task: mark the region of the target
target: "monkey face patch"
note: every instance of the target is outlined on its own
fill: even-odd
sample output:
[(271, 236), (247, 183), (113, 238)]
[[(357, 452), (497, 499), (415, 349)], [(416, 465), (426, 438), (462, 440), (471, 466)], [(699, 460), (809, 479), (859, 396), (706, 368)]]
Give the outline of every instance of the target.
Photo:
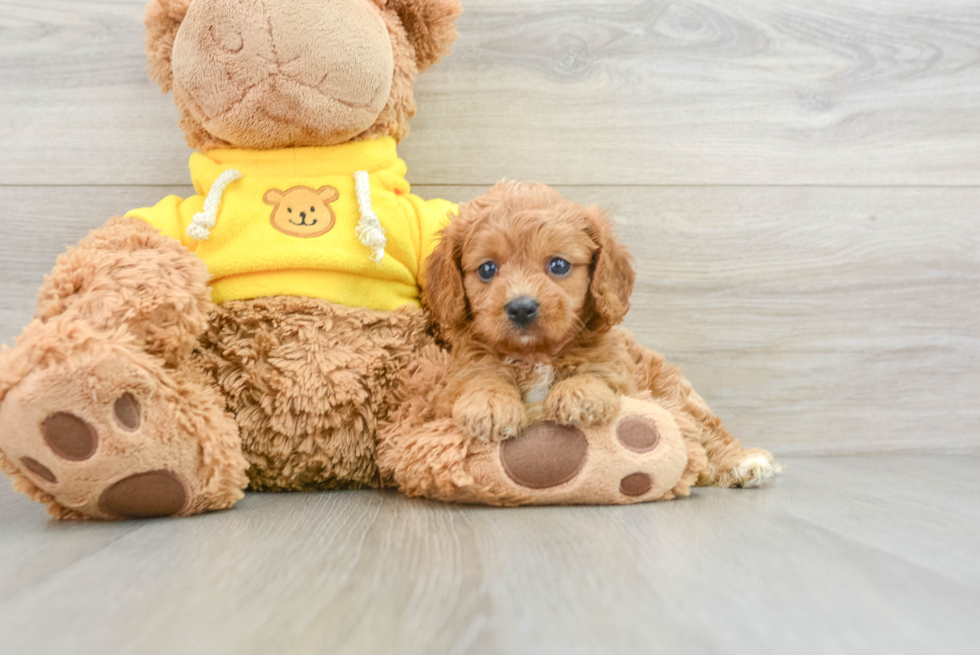
[(329, 204), (340, 198), (338, 190), (330, 186), (324, 186), (316, 190), (303, 186), (297, 186), (284, 191), (273, 189), (266, 192), (263, 198), (265, 203), (273, 206), (271, 225), (276, 229), (290, 236), (309, 238), (320, 236), (330, 231), (335, 224), (335, 215)]

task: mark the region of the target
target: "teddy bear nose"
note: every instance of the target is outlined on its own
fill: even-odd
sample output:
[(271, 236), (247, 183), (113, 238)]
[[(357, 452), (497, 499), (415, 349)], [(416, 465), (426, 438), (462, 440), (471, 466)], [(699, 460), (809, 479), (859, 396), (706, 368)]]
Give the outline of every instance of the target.
[(511, 322), (520, 327), (523, 327), (533, 322), (538, 314), (539, 306), (538, 301), (533, 298), (526, 296), (522, 296), (508, 302), (505, 307), (507, 315)]
[(302, 219), (305, 219), (307, 215), (306, 212), (300, 212), (300, 215)]

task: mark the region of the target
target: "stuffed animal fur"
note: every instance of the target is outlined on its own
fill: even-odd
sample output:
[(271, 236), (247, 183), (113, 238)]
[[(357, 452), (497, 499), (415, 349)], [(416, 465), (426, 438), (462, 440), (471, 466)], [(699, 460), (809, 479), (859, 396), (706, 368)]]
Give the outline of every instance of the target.
[[(415, 111), (413, 88), (416, 75), (438, 61), (454, 42), (457, 0), (152, 0), (146, 8), (146, 41), (151, 77), (173, 95), (187, 143), (197, 150), (189, 164), (197, 195), (184, 199), (174, 197), (110, 220), (61, 256), (39, 292), (36, 316), (15, 343), (0, 354), (0, 465), (15, 486), (62, 519), (182, 516), (233, 506), (246, 488), (275, 491), (395, 486), (408, 494), (485, 504), (642, 502), (686, 494), (691, 484), (752, 485), (774, 473), (772, 457), (764, 451), (745, 451), (679, 374), (658, 355), (631, 343), (641, 397), (624, 399), (623, 413), (613, 424), (584, 431), (571, 455), (561, 435), (535, 425), (507, 447), (465, 439), (451, 423), (427, 421), (422, 391), (443, 373), (447, 355), (420, 304), (423, 264), (455, 206), (412, 195), (395, 148)], [(626, 449), (622, 435), (629, 418), (632, 438), (650, 447)]]

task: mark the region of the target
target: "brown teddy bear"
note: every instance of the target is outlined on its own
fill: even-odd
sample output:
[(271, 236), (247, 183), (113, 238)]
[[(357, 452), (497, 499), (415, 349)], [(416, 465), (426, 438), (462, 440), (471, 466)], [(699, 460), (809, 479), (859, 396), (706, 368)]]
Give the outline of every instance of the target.
[[(447, 356), (419, 303), (423, 264), (455, 207), (444, 200), (425, 201), (411, 194), (396, 148), (414, 112), (414, 77), (444, 55), (456, 37), (457, 0), (151, 0), (146, 20), (151, 76), (174, 96), (187, 142), (196, 149), (189, 166), (197, 195), (171, 198), (111, 220), (61, 256), (39, 292), (37, 314), (14, 346), (0, 353), (0, 464), (18, 490), (43, 503), (58, 518), (114, 518), (192, 514), (234, 505), (247, 486), (260, 491), (396, 485), (407, 493), (462, 501), (504, 504), (543, 502), (637, 502), (684, 494), (692, 482), (730, 486), (754, 484), (776, 472), (770, 454), (743, 450), (680, 375), (657, 355), (632, 344), (637, 379), (648, 397), (623, 399), (623, 410), (638, 420), (587, 430), (569, 457), (568, 443), (536, 425), (508, 446), (463, 440), (449, 424), (418, 424), (420, 387), (439, 378)], [(623, 473), (639, 466), (648, 485), (628, 483)]]
[(330, 205), (339, 198), (338, 190), (327, 185), (316, 190), (301, 186), (286, 190), (272, 189), (263, 196), (264, 203), (274, 206), (270, 221), (272, 226), (279, 231), (291, 236), (306, 238), (312, 238), (323, 235), (330, 231), (337, 220)]

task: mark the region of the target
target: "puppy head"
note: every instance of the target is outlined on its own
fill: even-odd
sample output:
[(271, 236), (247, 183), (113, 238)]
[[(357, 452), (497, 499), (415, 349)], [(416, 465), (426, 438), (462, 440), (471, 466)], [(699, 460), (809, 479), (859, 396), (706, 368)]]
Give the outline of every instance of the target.
[(627, 251), (615, 240), (609, 221), (600, 209), (573, 204), (545, 185), (500, 182), (486, 194), (460, 206), (459, 216), (445, 229), (442, 240), (427, 263), (425, 302), (449, 340), (469, 330), (475, 339), (500, 352), (518, 355), (535, 353), (554, 354), (584, 331), (604, 331), (621, 321), (627, 311), (635, 277)]

